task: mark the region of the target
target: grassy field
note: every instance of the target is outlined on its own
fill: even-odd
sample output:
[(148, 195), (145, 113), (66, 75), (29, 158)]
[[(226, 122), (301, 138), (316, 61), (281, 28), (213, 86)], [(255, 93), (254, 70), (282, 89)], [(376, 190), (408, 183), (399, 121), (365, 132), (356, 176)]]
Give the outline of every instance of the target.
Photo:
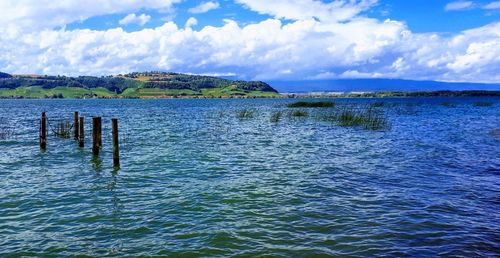
[(100, 88), (88, 89), (73, 87), (57, 87), (50, 89), (44, 89), (41, 87), (35, 86), (30, 87), (21, 87), (14, 89), (0, 89), (0, 97), (9, 98), (86, 98), (99, 97), (103, 98), (108, 97), (114, 97), (118, 96), (115, 93), (111, 92), (104, 88)]
[(252, 91), (246, 91), (238, 89), (232, 87), (203, 89), (199, 91), (184, 89), (171, 89), (149, 88), (128, 88), (119, 95), (104, 88), (95, 88), (89, 89), (73, 87), (57, 87), (50, 89), (44, 89), (38, 86), (32, 86), (30, 87), (21, 87), (14, 89), (0, 89), (0, 98), (68, 98), (72, 99), (91, 98), (157, 98), (180, 97), (206, 97), (213, 98), (236, 97), (276, 97), (280, 95), (274, 92)]

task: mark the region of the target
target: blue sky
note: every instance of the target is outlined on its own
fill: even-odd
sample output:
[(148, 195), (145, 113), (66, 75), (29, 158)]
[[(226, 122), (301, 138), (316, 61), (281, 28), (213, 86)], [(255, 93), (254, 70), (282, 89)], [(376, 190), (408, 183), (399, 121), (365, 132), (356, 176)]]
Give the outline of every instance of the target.
[(15, 73), (33, 73), (78, 75), (82, 74), (103, 75), (149, 70), (171, 71), (228, 76), (244, 79), (269, 80), (315, 80), (353, 78), (387, 78), (471, 82), (500, 82), (500, 1), (486, 0), (461, 0), (457, 1), (435, 0), (321, 0), (210, 0), (206, 1), (162, 0), (125, 1), (121, 0), (88, 0), (85, 5), (76, 0), (1, 0), (0, 8), (0, 71)]
[[(385, 19), (389, 18), (406, 22), (411, 31), (420, 33), (429, 32), (454, 33), (482, 26), (500, 20), (500, 10), (489, 10), (481, 8), (492, 1), (475, 1), (473, 7), (469, 7), (462, 10), (445, 10), (446, 4), (454, 2), (445, 0), (422, 0), (418, 1), (404, 0), (381, 0), (373, 8), (362, 15), (379, 19)], [(199, 29), (207, 25), (214, 26), (222, 26), (225, 19), (233, 19), (242, 24), (254, 23), (273, 17), (265, 14), (260, 14), (232, 1), (213, 1), (219, 4), (218, 8), (202, 13), (192, 14), (188, 10), (209, 1), (185, 1), (175, 5), (175, 10), (170, 13), (164, 13), (144, 8), (135, 12), (150, 15), (151, 20), (143, 26), (136, 24), (120, 25), (119, 21), (124, 18), (124, 14), (114, 14), (92, 17), (83, 21), (78, 21), (67, 25), (66, 29), (86, 28), (100, 30), (121, 27), (128, 31), (133, 31), (160, 26), (166, 21), (173, 21), (177, 24), (184, 24), (188, 18), (194, 17), (198, 20), (198, 24), (192, 28)], [(458, 1), (462, 3), (471, 1)], [(332, 1), (322, 1), (327, 3)]]

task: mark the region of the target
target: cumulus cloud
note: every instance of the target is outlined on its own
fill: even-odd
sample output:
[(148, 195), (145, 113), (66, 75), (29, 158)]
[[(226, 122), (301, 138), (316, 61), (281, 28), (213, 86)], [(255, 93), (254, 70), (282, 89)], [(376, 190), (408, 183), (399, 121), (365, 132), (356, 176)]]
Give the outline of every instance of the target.
[(129, 13), (141, 9), (155, 9), (161, 11), (169, 11), (173, 4), (180, 2), (182, 0), (144, 0), (140, 1), (126, 0), (86, 0), (84, 4), (79, 0), (2, 0), (0, 3), (1, 16), (0, 14), (0, 26), (4, 26), (8, 25), (12, 30), (35, 30), (58, 27), (64, 26), (73, 22), (82, 21), (90, 17), (108, 14)]
[(188, 12), (196, 14), (205, 13), (211, 10), (213, 10), (219, 8), (220, 6), (218, 2), (208, 1), (210, 2), (206, 2), (202, 3), (195, 7), (189, 9)]
[(500, 1), (493, 1), (495, 2), (491, 2), (481, 7), (484, 9), (491, 10), (493, 10), (500, 9)]
[(150, 21), (151, 17), (151, 16), (144, 14), (142, 14), (138, 16), (135, 16), (137, 15), (133, 13), (126, 16), (118, 22), (120, 23), (118, 24), (124, 25), (133, 24), (137, 24), (141, 26), (143, 26), (148, 22)]
[[(350, 1), (343, 3), (349, 12), (338, 8), (329, 9), (329, 13), (350, 13), (342, 19), (334, 18), (330, 19), (319, 11), (315, 16), (311, 10), (309, 15), (295, 12), (292, 4), (287, 12), (269, 7), (266, 12), (275, 17), (253, 24), (241, 25), (232, 20), (226, 20), (223, 26), (206, 26), (197, 31), (191, 28), (195, 23), (195, 18), (188, 20), (184, 28), (180, 28), (173, 22), (168, 22), (158, 27), (129, 32), (119, 28), (104, 30), (79, 29), (71, 30), (49, 28), (31, 31), (23, 34), (11, 33), (9, 26), (0, 25), (0, 70), (13, 73), (31, 73), (76, 75), (85, 74), (102, 75), (123, 73), (135, 71), (158, 70), (205, 74), (234, 74), (243, 79), (258, 79), (353, 78), (397, 78), (452, 81), (500, 82), (500, 23), (494, 23), (478, 28), (461, 32), (454, 35), (442, 35), (434, 33), (412, 33), (404, 22), (388, 19), (384, 21), (357, 15), (372, 2), (357, 1), (358, 6)], [(328, 10), (331, 4), (312, 1)], [(265, 8), (259, 5), (251, 8)], [(284, 22), (282, 18), (292, 20)]]
[(198, 24), (198, 20), (196, 18), (192, 17), (191, 17), (186, 21), (185, 26), (187, 28), (194, 26), (196, 26)]
[(471, 1), (454, 1), (456, 2), (451, 2), (446, 5), (445, 8), (446, 11), (453, 11), (471, 9), (474, 5), (475, 4)]
[(236, 0), (236, 2), (242, 4), (251, 10), (264, 14), (268, 14), (277, 18), (281, 18), (295, 20), (299, 20), (315, 18), (327, 22), (343, 21), (348, 20), (377, 3), (377, 0), (356, 0), (348, 1), (342, 0), (325, 3), (315, 0), (276, 0), (272, 1), (250, 0)]

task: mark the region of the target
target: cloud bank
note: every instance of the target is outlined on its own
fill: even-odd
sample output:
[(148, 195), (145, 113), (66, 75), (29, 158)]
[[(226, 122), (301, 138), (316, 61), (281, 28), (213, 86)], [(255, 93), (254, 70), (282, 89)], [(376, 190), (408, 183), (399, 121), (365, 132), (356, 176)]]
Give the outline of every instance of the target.
[[(0, 22), (0, 70), (13, 73), (32, 73), (76, 75), (85, 74), (102, 75), (124, 73), (133, 71), (160, 70), (207, 74), (235, 74), (244, 79), (285, 79), (368, 78), (399, 78), (424, 80), (487, 82), (500, 82), (500, 23), (494, 23), (452, 35), (442, 35), (434, 33), (419, 34), (411, 32), (404, 22), (389, 19), (382, 21), (366, 17), (360, 14), (374, 5), (377, 1), (336, 1), (329, 4), (311, 0), (298, 0), (265, 2), (254, 0), (236, 0), (252, 11), (269, 14), (272, 18), (254, 24), (242, 25), (232, 20), (226, 20), (223, 26), (206, 26), (198, 30), (193, 30), (194, 18), (181, 28), (171, 21), (155, 28), (147, 28), (133, 32), (127, 32), (120, 28), (99, 31), (86, 29), (70, 30), (56, 27), (76, 18), (49, 19), (43, 29), (28, 31), (22, 27), (28, 21), (42, 18), (29, 16), (30, 12), (8, 19), (20, 22), (20, 27)], [(135, 1), (121, 1), (123, 5), (108, 12), (128, 12), (145, 7)], [(174, 2), (149, 0), (150, 4), (157, 4), (159, 8), (170, 8)], [(103, 11), (93, 11), (94, 15)]]

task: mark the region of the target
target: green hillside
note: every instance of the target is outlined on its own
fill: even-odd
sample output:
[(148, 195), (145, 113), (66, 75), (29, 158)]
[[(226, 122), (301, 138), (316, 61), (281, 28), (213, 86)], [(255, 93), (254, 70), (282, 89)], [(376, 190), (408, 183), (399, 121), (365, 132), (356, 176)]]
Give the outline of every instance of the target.
[(240, 81), (224, 79), (216, 77), (158, 72), (145, 72), (143, 73), (132, 73), (123, 75), (99, 77), (87, 76), (70, 77), (64, 76), (30, 75), (11, 75), (4, 73), (0, 73), (0, 98), (159, 98), (182, 97), (211, 97), (215, 98), (236, 97), (278, 97), (277, 91), (264, 82), (252, 81)]

